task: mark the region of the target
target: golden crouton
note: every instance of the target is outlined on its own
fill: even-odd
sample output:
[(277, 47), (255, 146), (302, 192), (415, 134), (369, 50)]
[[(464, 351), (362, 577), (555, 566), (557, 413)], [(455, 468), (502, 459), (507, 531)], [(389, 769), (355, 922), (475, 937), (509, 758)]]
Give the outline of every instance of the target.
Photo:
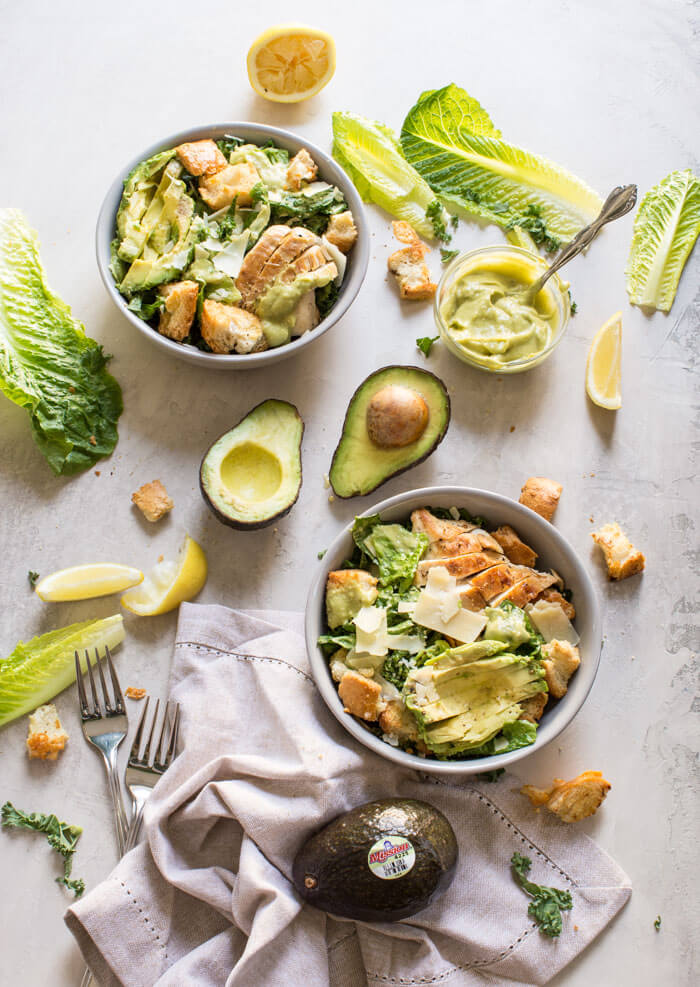
[(522, 488), (519, 502), (532, 510), (548, 521), (552, 521), (562, 490), (562, 485), (545, 477), (530, 477)]
[(358, 232), (352, 214), (349, 210), (344, 212), (332, 215), (328, 226), (325, 233), (326, 239), (340, 250), (343, 254), (347, 254), (353, 246), (358, 236)]
[(381, 686), (375, 682), (354, 671), (348, 671), (343, 677), (337, 690), (346, 712), (368, 721), (376, 721), (382, 709), (380, 704)]
[(420, 300), (433, 298), (438, 285), (431, 281), (429, 270), (423, 259), (430, 248), (422, 243), (410, 225), (404, 221), (393, 221), (394, 234), (399, 241), (407, 244), (407, 246), (391, 254), (388, 259), (388, 269), (397, 279), (401, 297), (407, 299)]
[(612, 579), (619, 580), (640, 572), (645, 568), (645, 558), (642, 552), (636, 549), (626, 536), (617, 523), (610, 523), (605, 525), (598, 531), (592, 533), (591, 537), (601, 548), (604, 554), (608, 574)]
[(224, 169), (227, 165), (227, 160), (214, 141), (210, 139), (181, 144), (176, 149), (177, 156), (187, 171), (194, 176), (212, 175)]
[(576, 615), (576, 611), (572, 602), (568, 600), (556, 589), (552, 588), (548, 588), (542, 592), (535, 602), (542, 600), (549, 602), (558, 604), (562, 609), (569, 620), (573, 621)]
[(255, 167), (247, 162), (242, 162), (234, 165), (229, 165), (212, 175), (203, 176), (199, 183), (199, 193), (206, 204), (215, 211), (231, 204), (235, 198), (238, 206), (250, 206), (252, 202), (251, 189), (262, 180)]
[(130, 699), (135, 700), (142, 700), (146, 695), (148, 691), (144, 688), (130, 687), (125, 690), (125, 696)]
[(515, 530), (508, 525), (504, 525), (493, 531), (493, 536), (498, 543), (509, 560), (515, 564), (533, 567), (538, 557), (536, 552), (521, 540)]
[(285, 188), (296, 191), (300, 190), (303, 183), (309, 183), (314, 180), (318, 172), (318, 167), (309, 153), (305, 148), (301, 148), (289, 163), (287, 170)]
[(529, 798), (533, 805), (537, 807), (544, 806), (566, 823), (577, 822), (594, 814), (600, 806), (611, 787), (610, 783), (604, 779), (600, 771), (587, 771), (568, 782), (557, 778), (547, 790), (528, 785), (523, 786), (520, 791)]
[(199, 291), (199, 286), (196, 281), (186, 280), (161, 286), (158, 293), (166, 300), (160, 312), (158, 329), (159, 333), (169, 338), (180, 342), (187, 337), (195, 316)]
[(415, 718), (400, 700), (392, 700), (387, 703), (386, 709), (379, 715), (379, 725), (384, 733), (401, 741), (412, 740), (418, 740), (419, 735)]
[(149, 522), (156, 522), (173, 509), (174, 504), (161, 481), (157, 479), (140, 487), (137, 491), (132, 494), (132, 501)]
[(60, 752), (64, 749), (69, 736), (61, 724), (54, 705), (49, 704), (39, 707), (29, 718), (29, 732), (26, 743), (29, 757), (35, 759), (51, 760), (55, 762)]
[(372, 605), (378, 597), (377, 580), (374, 576), (364, 570), (344, 569), (328, 573), (326, 588), (326, 608), (328, 624), (331, 629), (350, 622), (359, 612), (363, 607)]
[(201, 336), (213, 352), (221, 354), (258, 352), (268, 348), (260, 319), (254, 314), (239, 307), (210, 300), (203, 302), (201, 320)]
[(545, 676), (550, 695), (555, 698), (560, 698), (567, 692), (569, 680), (580, 664), (579, 649), (568, 642), (554, 639), (541, 647), (544, 658), (542, 664), (545, 672)]
[(539, 721), (543, 713), (548, 700), (548, 693), (540, 692), (520, 702), (521, 712), (519, 719), (535, 723)]

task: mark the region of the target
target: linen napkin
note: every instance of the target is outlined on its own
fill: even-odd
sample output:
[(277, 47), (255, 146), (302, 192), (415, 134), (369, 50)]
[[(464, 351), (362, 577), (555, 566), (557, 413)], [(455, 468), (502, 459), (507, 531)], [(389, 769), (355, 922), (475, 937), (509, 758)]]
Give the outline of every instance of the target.
[[(631, 895), (629, 879), (593, 841), (545, 812), (537, 813), (517, 791), (517, 779), (507, 774), (494, 784), (472, 780), (444, 783), (386, 761), (355, 742), (328, 711), (313, 682), (305, 651), (302, 614), (234, 611), (221, 606), (181, 605), (170, 696), (182, 704), (181, 754), (156, 786), (145, 812), (146, 840), (121, 861), (109, 878), (69, 909), (65, 920), (102, 986), (201, 985), (205, 987), (409, 987), (423, 985), (545, 984), (599, 934)], [(333, 918), (301, 902), (289, 880), (293, 858), (308, 836), (337, 815), (366, 801), (389, 796), (412, 797), (432, 803), (448, 817), (457, 835), (460, 854), (456, 877), (444, 896), (414, 916), (392, 924), (368, 924)], [(545, 938), (527, 914), (529, 899), (513, 880), (509, 860), (516, 850), (532, 858), (531, 879), (573, 892), (573, 910), (565, 913), (561, 937)]]

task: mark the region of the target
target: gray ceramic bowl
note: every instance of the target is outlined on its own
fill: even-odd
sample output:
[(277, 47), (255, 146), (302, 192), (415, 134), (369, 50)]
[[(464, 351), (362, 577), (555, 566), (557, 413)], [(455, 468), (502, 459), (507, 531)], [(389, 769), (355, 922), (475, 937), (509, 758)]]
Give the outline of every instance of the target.
[[(96, 231), (96, 252), (99, 271), (108, 293), (124, 316), (147, 339), (162, 350), (189, 362), (217, 369), (245, 369), (269, 365), (294, 355), (337, 323), (357, 296), (365, 276), (369, 258), (369, 232), (361, 200), (350, 178), (331, 157), (306, 139), (282, 129), (248, 122), (232, 122), (197, 127), (171, 135), (145, 149), (122, 170), (111, 185), (99, 213)], [(161, 335), (127, 309), (126, 300), (118, 292), (109, 269), (110, 245), (114, 235), (116, 215), (125, 178), (137, 164), (159, 151), (181, 143), (210, 137), (216, 139), (231, 133), (253, 143), (261, 144), (271, 139), (294, 155), (301, 147), (307, 148), (319, 167), (319, 178), (340, 188), (353, 214), (358, 231), (358, 239), (349, 255), (346, 272), (337, 301), (325, 319), (314, 329), (288, 344), (259, 353), (240, 355), (222, 355), (203, 352), (193, 346), (177, 343)]]
[(385, 521), (407, 521), (412, 510), (422, 507), (464, 508), (474, 515), (481, 515), (494, 524), (510, 524), (538, 553), (541, 568), (555, 568), (572, 591), (577, 613), (575, 624), (581, 639), (580, 643), (581, 665), (571, 680), (567, 694), (543, 715), (534, 745), (513, 752), (469, 760), (448, 762), (418, 757), (393, 747), (363, 727), (359, 721), (345, 713), (329, 671), (327, 660), (316, 643), (320, 635), (326, 632), (324, 599), (327, 573), (340, 565), (352, 552), (351, 524), (341, 532), (327, 551), (314, 577), (308, 596), (305, 619), (306, 644), (315, 681), (329, 709), (350, 734), (374, 752), (401, 765), (436, 775), (462, 776), (506, 767), (540, 749), (557, 737), (573, 719), (585, 700), (593, 684), (598, 668), (602, 643), (601, 617), (597, 598), (591, 581), (573, 549), (555, 527), (530, 510), (506, 497), (483, 490), (463, 487), (429, 487), (400, 494), (374, 505), (362, 513), (367, 515), (379, 513)]

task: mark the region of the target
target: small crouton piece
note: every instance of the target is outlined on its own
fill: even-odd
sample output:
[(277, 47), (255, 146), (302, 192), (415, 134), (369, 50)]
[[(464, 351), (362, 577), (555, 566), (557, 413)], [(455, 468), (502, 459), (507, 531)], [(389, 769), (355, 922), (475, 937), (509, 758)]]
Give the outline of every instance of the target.
[(538, 557), (536, 552), (522, 541), (512, 527), (505, 525), (500, 527), (493, 532), (493, 536), (498, 543), (509, 560), (515, 564), (533, 567)]
[(201, 197), (210, 208), (215, 211), (231, 204), (235, 198), (238, 206), (250, 206), (252, 202), (251, 189), (262, 180), (255, 167), (247, 162), (243, 162), (233, 165), (229, 165), (212, 175), (205, 175), (200, 180), (198, 188)]
[(194, 176), (212, 175), (224, 169), (228, 163), (226, 158), (212, 139), (199, 140), (201, 141), (184, 143), (175, 148), (178, 158), (187, 171)]
[(237, 353), (242, 354), (262, 351), (268, 348), (267, 341), (263, 331), (262, 324), (258, 316), (239, 307), (210, 300), (203, 302), (201, 320), (201, 336), (213, 352), (221, 354)]
[(199, 291), (199, 286), (196, 281), (186, 280), (161, 286), (158, 291), (165, 302), (159, 314), (158, 333), (179, 342), (186, 338), (190, 330), (195, 316)]
[(386, 709), (379, 715), (379, 726), (385, 734), (400, 741), (412, 740), (416, 741), (419, 737), (416, 721), (413, 715), (400, 700), (392, 700), (387, 703)]
[(579, 649), (568, 642), (555, 639), (542, 646), (542, 652), (544, 656), (542, 663), (549, 692), (551, 696), (558, 699), (564, 696), (568, 688), (568, 682), (580, 663)]
[(552, 588), (548, 588), (542, 592), (535, 602), (539, 602), (539, 600), (544, 600), (547, 602), (558, 604), (562, 609), (569, 620), (572, 621), (576, 618), (576, 611), (573, 603), (565, 598), (559, 590)]
[(561, 484), (545, 477), (530, 477), (522, 488), (519, 502), (541, 516), (546, 520), (551, 522), (555, 512), (563, 488)]
[(301, 148), (289, 163), (287, 170), (285, 188), (296, 191), (300, 190), (303, 183), (310, 183), (315, 179), (318, 172), (318, 167), (309, 153), (305, 148)]
[(381, 686), (375, 682), (354, 671), (349, 671), (343, 676), (338, 689), (339, 696), (344, 705), (345, 711), (366, 721), (376, 721), (383, 708), (381, 704)]
[(547, 790), (528, 785), (523, 786), (520, 791), (529, 798), (533, 805), (537, 807), (544, 806), (559, 817), (565, 823), (577, 822), (594, 814), (600, 806), (611, 787), (610, 783), (604, 779), (600, 771), (586, 771), (569, 782), (557, 778)]
[(69, 736), (61, 724), (54, 704), (48, 704), (38, 708), (29, 718), (29, 733), (26, 741), (29, 758), (55, 761), (59, 753), (64, 749)]
[(615, 580), (626, 578), (642, 571), (645, 566), (645, 558), (642, 552), (636, 549), (626, 536), (617, 523), (606, 524), (598, 531), (591, 534), (592, 539), (602, 548), (609, 577)]
[(132, 494), (132, 501), (149, 522), (156, 522), (173, 509), (174, 503), (167, 493), (166, 489), (160, 480), (155, 480), (142, 486)]
[(144, 698), (148, 691), (144, 688), (128, 687), (125, 691), (125, 696), (130, 699), (135, 700), (140, 700)]
[(401, 297), (406, 299), (421, 300), (433, 298), (438, 285), (431, 281), (430, 273), (423, 259), (430, 249), (422, 243), (410, 225), (404, 221), (393, 221), (394, 234), (399, 241), (407, 244), (407, 246), (391, 254), (388, 259), (388, 269), (397, 279)]
[(326, 588), (326, 609), (328, 624), (332, 630), (354, 619), (363, 607), (372, 605), (378, 597), (377, 580), (374, 576), (364, 570), (344, 569), (328, 573)]
[(522, 712), (519, 719), (528, 721), (532, 723), (537, 723), (540, 719), (543, 713), (548, 700), (548, 693), (540, 692), (520, 702)]
[(332, 215), (328, 226), (325, 233), (325, 237), (328, 241), (339, 249), (343, 254), (347, 254), (353, 246), (358, 236), (358, 232), (352, 214), (349, 210), (344, 212)]

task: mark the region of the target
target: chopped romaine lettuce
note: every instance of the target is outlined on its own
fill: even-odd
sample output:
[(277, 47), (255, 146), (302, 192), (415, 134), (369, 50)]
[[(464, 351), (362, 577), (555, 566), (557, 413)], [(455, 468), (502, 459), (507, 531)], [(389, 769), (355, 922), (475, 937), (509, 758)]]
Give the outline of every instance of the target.
[(362, 550), (379, 568), (379, 582), (382, 587), (397, 583), (401, 590), (406, 590), (411, 585), (416, 568), (429, 543), (426, 535), (422, 533), (414, 533), (399, 524), (384, 524), (378, 523), (376, 515), (371, 518), (356, 518), (353, 530), (353, 537), (356, 543)]

